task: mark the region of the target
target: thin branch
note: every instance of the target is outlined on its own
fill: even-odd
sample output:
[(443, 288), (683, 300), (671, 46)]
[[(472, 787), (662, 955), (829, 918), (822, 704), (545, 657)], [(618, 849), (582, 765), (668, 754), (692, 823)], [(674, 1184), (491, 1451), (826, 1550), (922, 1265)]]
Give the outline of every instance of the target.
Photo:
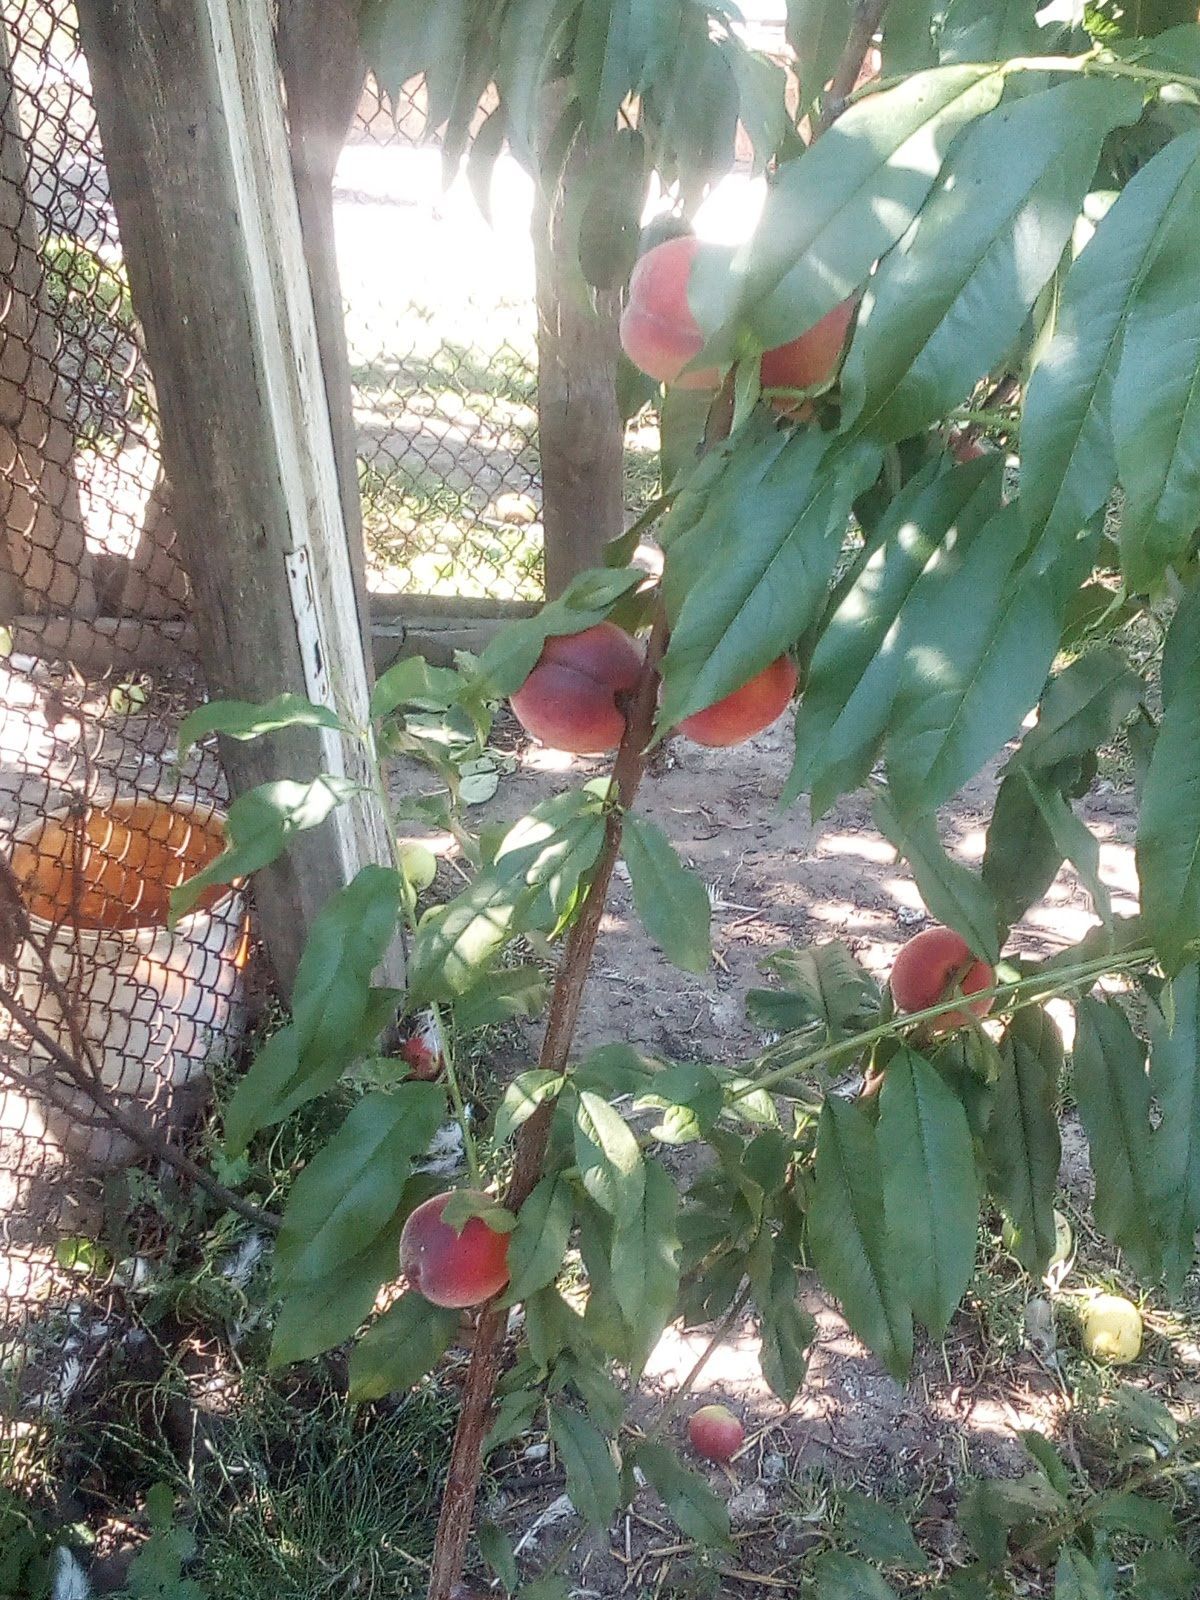
[(844, 111), (880, 25), (888, 0), (857, 0), (853, 12), (848, 38), (822, 103), (822, 109), (813, 129), (813, 139), (820, 137)]
[[(626, 729), (612, 770), (617, 800), (606, 818), (606, 836), (580, 916), (569, 933), (555, 981), (538, 1065), (559, 1074), (567, 1065), (584, 988), (620, 845), (623, 812), (632, 805), (646, 763), (646, 749), (652, 735), (659, 690), (658, 666), (666, 644), (666, 619), (660, 605), (648, 643), (644, 666), (626, 713)], [(484, 1310), (477, 1325), (435, 1541), (427, 1600), (448, 1600), (464, 1568), (482, 1465), (482, 1449), (501, 1359), (508, 1311), (493, 1306)], [(516, 1213), (540, 1179), (555, 1103), (543, 1101), (519, 1132), (512, 1176), (504, 1203)]]

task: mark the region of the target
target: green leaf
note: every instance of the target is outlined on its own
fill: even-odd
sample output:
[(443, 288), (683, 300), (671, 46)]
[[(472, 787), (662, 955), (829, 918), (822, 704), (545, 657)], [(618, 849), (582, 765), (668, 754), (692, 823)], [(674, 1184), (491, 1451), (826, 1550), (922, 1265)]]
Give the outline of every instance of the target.
[(655, 1074), (644, 1091), (638, 1091), (634, 1106), (635, 1110), (654, 1108), (663, 1113), (658, 1124), (650, 1130), (653, 1137), (669, 1144), (689, 1143), (704, 1136), (712, 1127), (723, 1110), (724, 1098), (721, 1082), (710, 1068), (697, 1063), (678, 1063)]
[(887, 1065), (880, 1097), (880, 1114), (876, 1132), (891, 1258), (901, 1291), (935, 1339), (942, 1337), (973, 1275), (979, 1210), (979, 1194), (971, 1134), (963, 1106), (928, 1062), (911, 1050), (901, 1050)]
[(1023, 717), (1038, 698), (1058, 646), (1060, 627), (1052, 586), (1043, 578), (1023, 576), (1018, 569), (1026, 537), (1016, 504), (1011, 504), (994, 516), (959, 561), (949, 562), (942, 582), (925, 584), (913, 601), (909, 617), (911, 645), (897, 688), (885, 749), (890, 784), (912, 809), (933, 809), (953, 795), (1019, 728)]
[(543, 1400), (542, 1392), (537, 1389), (520, 1389), (507, 1392), (502, 1395), (495, 1410), (491, 1426), (483, 1444), (483, 1453), (485, 1457), (501, 1445), (526, 1432)]
[(1179, 1548), (1169, 1547), (1164, 1549), (1150, 1551), (1140, 1557), (1136, 1564), (1136, 1579), (1132, 1592), (1132, 1600), (1193, 1600), (1200, 1580), (1200, 1569)]
[(492, 1138), (496, 1145), (502, 1144), (529, 1119), (544, 1100), (558, 1096), (566, 1081), (562, 1075), (546, 1069), (530, 1069), (513, 1080), (507, 1087), (496, 1116)]
[(811, 1569), (815, 1584), (815, 1600), (897, 1600), (896, 1592), (875, 1568), (853, 1556), (835, 1552), (825, 1552), (814, 1561)]
[(1055, 1491), (1065, 1499), (1070, 1499), (1073, 1492), (1072, 1480), (1059, 1454), (1047, 1438), (1032, 1430), (1022, 1430), (1018, 1435), (1025, 1449), (1038, 1465)]
[(510, 936), (535, 926), (550, 934), (573, 907), (580, 884), (595, 863), (604, 839), (603, 803), (595, 794), (572, 790), (545, 801), (509, 829), (492, 860), (460, 895), (425, 914), (412, 941), (409, 974), (409, 1005), (414, 1009), (434, 999), (465, 993), (479, 981), (481, 969)]
[(617, 1222), (611, 1256), (614, 1292), (633, 1339), (633, 1376), (637, 1376), (675, 1313), (679, 1289), (680, 1240), (677, 1229), (678, 1196), (672, 1179), (656, 1160), (645, 1162), (642, 1200), (637, 1210)]
[(357, 1056), (372, 1043), (395, 1009), (399, 995), (389, 989), (372, 989), (369, 978), (395, 936), (401, 893), (400, 880), (395, 870), (369, 865), (328, 899), (312, 925), (294, 983), (295, 1004), (292, 1024), (272, 1036), (235, 1092), (226, 1115), (226, 1146), (232, 1155), (242, 1152), (255, 1132), (277, 1122), (301, 1104), (330, 1087)]
[(1055, 1247), (1054, 1199), (1062, 1150), (1056, 1112), (1063, 1049), (1055, 1024), (1041, 1008), (1032, 1006), (1016, 1012), (1000, 1046), (999, 1074), (994, 1091), (994, 1106), (985, 1138), (990, 1192), (1012, 1227), (1014, 1255), (1029, 1274), (1039, 1278), (1045, 1271)]
[[(815, 815), (825, 813), (840, 794), (861, 784), (870, 770), (894, 704), (907, 658), (924, 633), (922, 591), (931, 584), (944, 584), (947, 572), (958, 566), (975, 537), (999, 508), (1001, 465), (999, 455), (946, 470), (945, 460), (932, 463), (910, 480), (890, 504), (867, 547), (862, 562), (817, 641), (796, 720), (797, 759), (783, 795), (786, 803), (808, 790)], [(907, 610), (911, 596), (916, 614), (915, 628)]]
[(1152, 1165), (1158, 1192), (1158, 1213), (1162, 1226), (1165, 1275), (1172, 1294), (1180, 1293), (1195, 1256), (1195, 1234), (1200, 1225), (1200, 968), (1195, 963), (1181, 970), (1170, 986), (1170, 1022), (1158, 1006), (1150, 1010), (1150, 1085), (1161, 1112), (1159, 1124), (1152, 1136)]
[(795, 53), (801, 84), (800, 105), (810, 105), (817, 99), (832, 76), (849, 33), (852, 17), (852, 6), (848, 0), (787, 0), (786, 37)]
[(728, 1546), (730, 1533), (729, 1514), (724, 1503), (700, 1474), (684, 1466), (673, 1451), (665, 1445), (646, 1439), (638, 1443), (636, 1461), (650, 1485), (661, 1498), (686, 1538), (706, 1546)]
[(485, 1521), (479, 1525), (477, 1537), (481, 1555), (506, 1592), (514, 1594), (519, 1584), (519, 1576), (512, 1542), (505, 1533), (495, 1522)]
[(994, 1568), (1004, 1564), (1009, 1530), (1035, 1525), (1064, 1510), (1064, 1502), (1041, 1473), (1029, 1473), (1019, 1478), (982, 1480), (970, 1486), (960, 1501), (959, 1522), (970, 1544), (985, 1565)]
[(1142, 695), (1142, 681), (1129, 667), (1122, 652), (1110, 644), (1087, 651), (1050, 679), (1040, 700), (1037, 723), (1025, 734), (1013, 764), (1031, 769), (1050, 768), (1069, 759), (1086, 755), (1111, 738), (1136, 707)]
[(772, 349), (799, 335), (856, 290), (921, 209), (951, 143), (966, 123), (996, 105), (1004, 81), (987, 67), (945, 68), (919, 74), (889, 90), (867, 96), (851, 107), (800, 158), (783, 164), (770, 190), (756, 233), (728, 262), (718, 254), (699, 256), (689, 286), (690, 305), (709, 337), (708, 354), (732, 359), (742, 338), (751, 338), (760, 349)]
[(834, 940), (796, 951), (782, 950), (761, 962), (763, 969), (781, 978), (786, 986), (780, 990), (751, 989), (747, 995), (747, 1012), (760, 1026), (783, 1033), (818, 1027), (827, 1041), (833, 1042), (868, 1028), (879, 1017), (880, 1001), (878, 986), (842, 941)]
[(885, 1566), (916, 1572), (928, 1570), (929, 1563), (916, 1541), (906, 1519), (901, 1513), (877, 1499), (853, 1490), (845, 1490), (841, 1492), (842, 1517), (840, 1531), (866, 1560)]
[(1074, 1093), (1088, 1139), (1095, 1184), (1094, 1217), (1101, 1231), (1126, 1252), (1136, 1271), (1145, 1276), (1156, 1276), (1160, 1263), (1160, 1247), (1156, 1232), (1155, 1181), (1150, 1113), (1151, 1097), (1144, 1045), (1135, 1037), (1123, 1013), (1113, 1004), (1086, 997), (1076, 1004), (1076, 1034), (1072, 1054)]
[(334, 809), (359, 792), (360, 785), (348, 778), (325, 774), (305, 784), (286, 779), (263, 784), (236, 799), (230, 807), (226, 826), (227, 842), (223, 852), (198, 873), (170, 892), (170, 923), (172, 927), (198, 904), (206, 889), (216, 885), (232, 883), (276, 861), (295, 834), (321, 825)]
[(1048, 555), (1066, 545), (1105, 503), (1117, 473), (1110, 418), (1113, 386), (1134, 298), (1149, 261), (1157, 254), (1165, 224), (1179, 198), (1190, 193), (1200, 149), (1200, 134), (1188, 133), (1173, 140), (1131, 179), (1069, 271), (1063, 289), (1054, 336), (1042, 352), (1030, 380), (1022, 415), (1020, 502), (1027, 525)]
[(291, 727), (316, 727), (348, 731), (331, 708), (314, 704), (305, 697), (291, 692), (285, 692), (264, 703), (223, 700), (206, 703), (190, 713), (179, 728), (178, 746), (180, 760), (202, 739), (215, 732), (240, 741), (248, 741)]
[(1111, 417), (1118, 472), (1127, 497), (1120, 532), (1122, 568), (1132, 589), (1145, 590), (1158, 580), (1166, 564), (1186, 553), (1200, 515), (1200, 386), (1196, 376), (1200, 361), (1200, 282), (1193, 243), (1193, 221), (1200, 198), (1200, 134), (1194, 133), (1169, 144), (1158, 158), (1171, 193), (1161, 202), (1160, 221), (1135, 286), (1112, 390)]
[(369, 714), (372, 721), (380, 721), (401, 706), (410, 706), (423, 711), (444, 711), (455, 702), (464, 687), (463, 677), (453, 668), (433, 668), (422, 656), (410, 656), (398, 660), (377, 679), (370, 699)]
[(476, 983), (455, 998), (453, 1008), (455, 1027), (461, 1035), (470, 1035), (517, 1017), (532, 1018), (540, 1012), (545, 1002), (547, 984), (545, 975), (540, 968), (530, 965), (520, 965), (515, 967), (488, 972)]
[(392, 1093), (369, 1093), (354, 1106), (330, 1141), (314, 1156), (293, 1184), (276, 1244), (275, 1281), (284, 1290), (318, 1282), (364, 1250), (394, 1218), (413, 1160), (422, 1154), (445, 1117), (444, 1092), (434, 1084), (404, 1083)]
[[(663, 731), (739, 689), (793, 645), (818, 617), (841, 550), (852, 501), (878, 474), (878, 457), (873, 446), (831, 447), (818, 429), (798, 431), (780, 447), (770, 439), (757, 452), (763, 469), (754, 494), (729, 505), (726, 482), (716, 480), (701, 516), (667, 547), (663, 594), (672, 623), (670, 642), (662, 664), (663, 692), (658, 724)], [(744, 483), (744, 465), (735, 458), (729, 481)]]
[(1038, 48), (1040, 30), (1036, 18), (1036, 0), (951, 0), (945, 12), (939, 36), (939, 56), (943, 63), (1006, 61), (1014, 57), (1039, 53)]
[(937, 921), (958, 931), (981, 956), (994, 963), (999, 954), (998, 913), (988, 888), (976, 874), (946, 854), (938, 836), (935, 817), (929, 814), (915, 815), (902, 811), (886, 790), (878, 790), (871, 809), (877, 827), (911, 866), (922, 900)]
[(607, 1101), (591, 1091), (584, 1090), (579, 1093), (574, 1123), (576, 1159), (584, 1187), (596, 1204), (621, 1224), (631, 1222), (643, 1207), (645, 1188), (645, 1166), (636, 1138), (623, 1118)]
[(1059, 263), (1092, 178), (1103, 137), (1117, 124), (1136, 120), (1143, 104), (1140, 90), (1127, 84), (1078, 78), (1053, 88), (1008, 100), (966, 130), (950, 152), (933, 189), (914, 224), (871, 279), (842, 375), (843, 425), (885, 441), (907, 438), (946, 413), (1012, 347), (1039, 293)]
[(711, 964), (710, 920), (711, 908), (704, 884), (697, 875), (684, 867), (666, 835), (654, 824), (631, 813), (625, 817), (622, 835), (622, 854), (629, 870), (635, 906), (646, 930), (673, 963), (686, 971), (703, 974)]
[(619, 1475), (609, 1444), (587, 1418), (575, 1410), (552, 1401), (549, 1410), (551, 1436), (562, 1458), (567, 1478), (567, 1492), (578, 1513), (593, 1527), (604, 1528), (616, 1513), (621, 1499)]
[(361, 1252), (338, 1262), (321, 1278), (286, 1289), (275, 1323), (270, 1354), (270, 1366), (276, 1368), (311, 1358), (350, 1339), (371, 1314), (380, 1286), (398, 1275), (398, 1247), (402, 1221), (397, 1216)]
[(1110, 1491), (1097, 1495), (1086, 1503), (1085, 1512), (1087, 1521), (1095, 1526), (1126, 1533), (1155, 1542), (1170, 1540), (1175, 1530), (1175, 1519), (1169, 1505), (1131, 1492)]
[(402, 1295), (369, 1328), (351, 1353), (349, 1372), (349, 1399), (354, 1403), (382, 1398), (390, 1394), (410, 1389), (434, 1367), (453, 1340), (459, 1324), (459, 1312), (434, 1306), (411, 1289)]
[(1064, 859), (1071, 861), (1092, 900), (1094, 909), (1105, 925), (1111, 917), (1110, 893), (1100, 876), (1099, 840), (1076, 814), (1060, 789), (1043, 776), (1040, 781), (1024, 768), (1015, 767), (1012, 780), (1024, 789), (1034, 816), (1030, 820), (1031, 864), (1037, 863), (1039, 853), (1045, 866), (1053, 856), (1056, 870)]
[(900, 1380), (907, 1374), (912, 1358), (912, 1326), (910, 1310), (897, 1283), (889, 1250), (875, 1130), (860, 1108), (832, 1097), (826, 1099), (819, 1121), (814, 1189), (808, 1216), (808, 1231), (813, 1260), (824, 1284), (840, 1301), (848, 1323)]
[(563, 1264), (573, 1217), (573, 1198), (570, 1184), (562, 1176), (548, 1176), (541, 1179), (520, 1209), (510, 1243), (508, 1257), (510, 1281), (505, 1297), (507, 1303), (515, 1304), (538, 1290), (554, 1283)]
[(1040, 901), (1053, 882), (1065, 857), (1065, 849), (1045, 815), (1047, 775), (1035, 775), (1021, 767), (1013, 767), (1000, 783), (988, 828), (981, 870), (982, 881), (995, 900), (1001, 927), (1010, 928), (1029, 907)]
[(578, 575), (559, 598), (543, 606), (535, 616), (511, 622), (491, 641), (480, 657), (478, 670), (480, 683), (495, 697), (509, 696), (522, 685), (537, 661), (547, 638), (572, 635), (603, 621), (620, 600), (647, 577), (644, 569), (627, 567), (622, 569), (596, 569)]
[(1110, 1600), (1111, 1591), (1102, 1585), (1098, 1572), (1089, 1559), (1078, 1549), (1068, 1547), (1063, 1549), (1055, 1568), (1054, 1600)]
[[(769, 1259), (764, 1262), (761, 1253), (761, 1242), (766, 1236), (760, 1234), (760, 1245), (753, 1252), (750, 1263), (755, 1306), (758, 1314), (761, 1340), (760, 1359), (764, 1379), (771, 1390), (785, 1406), (791, 1405), (804, 1381), (808, 1367), (808, 1354), (816, 1333), (814, 1320), (798, 1303), (798, 1286), (796, 1270), (777, 1247), (772, 1248)], [(740, 1268), (736, 1268), (738, 1283), (741, 1277)]]
[[(1176, 683), (1166, 705), (1144, 782), (1136, 854), (1143, 917), (1149, 936), (1168, 971), (1177, 970), (1187, 959), (1188, 947), (1200, 939), (1200, 672), (1193, 671)], [(1180, 652), (1190, 655), (1200, 647), (1200, 607), (1194, 606), (1177, 614), (1167, 642), (1179, 627), (1181, 640), (1191, 640), (1192, 648)]]

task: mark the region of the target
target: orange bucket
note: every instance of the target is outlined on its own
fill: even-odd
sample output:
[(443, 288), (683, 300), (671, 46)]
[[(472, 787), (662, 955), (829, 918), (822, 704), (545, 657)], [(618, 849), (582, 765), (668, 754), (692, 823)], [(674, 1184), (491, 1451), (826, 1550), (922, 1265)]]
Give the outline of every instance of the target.
[[(183, 797), (168, 801), (140, 798), (90, 804), (81, 814), (65, 808), (48, 814), (18, 834), (11, 857), (37, 943), (46, 950), (52, 970), (73, 1000), (74, 1016), (106, 1087), (119, 1104), (133, 1103), (151, 1114), (153, 1122), (173, 1124), (198, 1109), (207, 1088), (206, 1064), (215, 1053), (235, 1047), (244, 1023), (242, 1003), (249, 937), (244, 888), (216, 885), (173, 931), (166, 927), (170, 890), (206, 866), (224, 847), (223, 817), (198, 801)], [(23, 1004), (63, 1049), (72, 1050), (71, 1031), (58, 996), (45, 980), (44, 963), (28, 943), (18, 957)], [(135, 1147), (118, 1133), (97, 1141), (90, 1127), (82, 1144), (107, 1161), (128, 1159)]]

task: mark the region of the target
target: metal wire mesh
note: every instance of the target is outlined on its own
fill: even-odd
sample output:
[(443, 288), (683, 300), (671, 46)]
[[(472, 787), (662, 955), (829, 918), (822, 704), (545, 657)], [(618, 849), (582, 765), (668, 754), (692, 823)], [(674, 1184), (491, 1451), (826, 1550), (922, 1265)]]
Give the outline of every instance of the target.
[(484, 218), (465, 178), (444, 186), (440, 150), (429, 140), (422, 88), (409, 84), (391, 108), (369, 79), (335, 179), (335, 213), (347, 319), (370, 582), (375, 591), (536, 600), (542, 593), (539, 465), (536, 432), (536, 319), (529, 221), (533, 191), (515, 162), (502, 156), (492, 179), (490, 218)]
[(220, 848), (221, 774), (210, 756), (179, 763), (170, 745), (179, 719), (202, 695), (189, 644), (189, 583), (176, 555), (169, 492), (160, 470), (154, 394), (128, 292), (90, 94), (69, 0), (3, 0), (0, 9), (0, 827), (6, 868), (0, 906), (0, 1482), (17, 1484), (41, 1457), (32, 1445), (89, 1379), (89, 1329), (108, 1325), (130, 1285), (96, 1242), (104, 1228), (105, 1177), (138, 1149), (109, 1114), (134, 1112), (160, 1130), (177, 1128), (200, 1100), (213, 1050), (236, 1033), (246, 954), (245, 908), (240, 895), (226, 895), (173, 935), (166, 927), (166, 891)]

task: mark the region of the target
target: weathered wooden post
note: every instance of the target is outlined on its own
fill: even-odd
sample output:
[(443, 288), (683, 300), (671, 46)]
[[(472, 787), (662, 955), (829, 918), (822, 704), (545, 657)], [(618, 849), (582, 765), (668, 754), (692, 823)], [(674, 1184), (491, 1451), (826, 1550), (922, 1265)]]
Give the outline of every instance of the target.
[[(352, 722), (364, 721), (370, 679), (338, 479), (335, 445), (320, 358), (313, 293), (304, 253), (269, 7), (260, 0), (79, 0), (78, 13), (135, 306), (142, 321), (160, 408), (163, 456), (171, 480), (182, 556), (194, 588), (194, 617), (203, 666), (212, 694), (256, 700), (290, 689), (335, 707)], [(288, 858), (255, 882), (262, 931), (280, 982), (288, 993), (307, 930), (326, 896), (370, 859), (387, 860), (385, 818), (376, 800), (365, 794), (320, 828), (298, 836)], [(234, 794), (275, 776), (358, 771), (359, 749), (324, 730), (282, 734), (278, 740), (226, 745), (222, 753)]]
[[(539, 188), (533, 219), (538, 329), (538, 421), (542, 478), (545, 584), (548, 598), (556, 597), (579, 571), (603, 565), (605, 544), (623, 532), (623, 428), (616, 396), (619, 300), (617, 293), (596, 293), (594, 306), (585, 302), (580, 284), (572, 280), (566, 265), (565, 221), (570, 190), (585, 159), (581, 140), (566, 165), (558, 193), (548, 201)], [(551, 94), (545, 115), (548, 127), (559, 101)]]

